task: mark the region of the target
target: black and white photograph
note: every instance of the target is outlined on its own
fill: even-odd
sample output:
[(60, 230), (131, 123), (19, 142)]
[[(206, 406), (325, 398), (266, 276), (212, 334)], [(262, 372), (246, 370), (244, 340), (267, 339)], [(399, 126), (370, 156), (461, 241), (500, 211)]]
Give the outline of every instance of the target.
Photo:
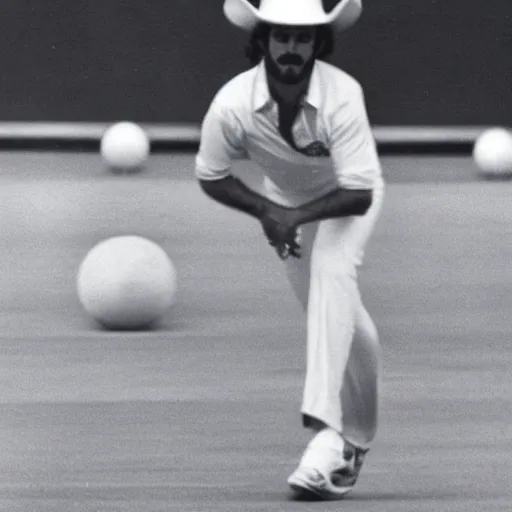
[(512, 237), (512, 0), (22, 0), (2, 1), (0, 135), (0, 512), (511, 512), (512, 508)]

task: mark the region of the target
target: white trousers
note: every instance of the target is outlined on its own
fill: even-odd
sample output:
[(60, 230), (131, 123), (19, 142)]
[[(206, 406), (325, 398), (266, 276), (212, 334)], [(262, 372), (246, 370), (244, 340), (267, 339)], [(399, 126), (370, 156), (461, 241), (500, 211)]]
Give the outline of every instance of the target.
[(310, 418), (316, 418), (342, 434), (350, 442), (363, 448), (368, 448), (375, 436), (377, 427), (381, 351), (377, 330), (361, 299), (357, 281), (357, 267), (362, 263), (365, 246), (379, 216), (384, 190), (375, 190), (371, 207), (365, 215), (332, 219), (304, 225), (300, 228), (302, 259), (288, 258), (285, 263), (288, 277), (297, 297), (307, 313), (307, 365), (301, 412), (306, 426)]

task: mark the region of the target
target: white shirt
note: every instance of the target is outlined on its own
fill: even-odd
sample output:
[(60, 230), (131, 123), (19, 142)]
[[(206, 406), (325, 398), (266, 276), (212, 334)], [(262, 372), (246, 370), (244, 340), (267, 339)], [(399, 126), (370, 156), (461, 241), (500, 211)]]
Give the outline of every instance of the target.
[(318, 140), (329, 150), (330, 156), (306, 156), (293, 149), (284, 139), (278, 129), (278, 106), (270, 95), (263, 62), (257, 66), (234, 77), (219, 90), (212, 102), (202, 124), (200, 145), (196, 160), (195, 177), (204, 180), (217, 180), (228, 176), (234, 159), (249, 158), (263, 169), (266, 194), (278, 202), (294, 205), (320, 196), (339, 186), (346, 188), (374, 189), (383, 187), (383, 179), (375, 142), (368, 118), (362, 88), (355, 79), (340, 69), (322, 61), (316, 61), (313, 69), (308, 91), (293, 127), (293, 135), (297, 146), (304, 147)]

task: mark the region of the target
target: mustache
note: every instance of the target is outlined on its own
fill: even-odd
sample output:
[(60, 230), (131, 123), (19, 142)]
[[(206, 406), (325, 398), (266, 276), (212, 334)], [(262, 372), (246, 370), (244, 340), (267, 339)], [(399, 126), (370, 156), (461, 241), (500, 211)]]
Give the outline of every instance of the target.
[(304, 64), (303, 60), (299, 55), (295, 54), (285, 54), (277, 59), (277, 62), (282, 65), (295, 65), (299, 66)]

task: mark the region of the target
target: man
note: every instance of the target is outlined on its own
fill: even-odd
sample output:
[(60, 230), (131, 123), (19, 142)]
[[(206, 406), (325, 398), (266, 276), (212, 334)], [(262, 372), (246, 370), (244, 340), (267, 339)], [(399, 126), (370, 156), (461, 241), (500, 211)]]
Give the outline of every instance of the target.
[[(284, 262), (291, 285), (307, 313), (307, 366), (301, 411), (304, 426), (313, 430), (313, 435), (297, 467), (287, 481), (299, 498), (340, 499), (354, 487), (364, 458), (375, 436), (377, 421), (380, 348), (376, 328), (362, 303), (357, 284), (357, 267), (361, 264), (364, 247), (378, 217), (384, 188), (378, 156), (367, 116), (362, 90), (357, 81), (341, 70), (323, 61), (332, 50), (334, 31), (345, 30), (357, 20), (361, 11), (361, 0), (343, 0), (327, 15), (320, 0), (262, 0), (258, 10), (246, 0), (225, 0), (224, 12), (233, 25), (252, 33), (246, 54), (255, 66), (231, 80), (217, 93), (203, 121), (200, 147), (196, 160), (196, 175), (204, 192), (218, 202), (251, 215), (261, 223), (264, 234)], [(229, 172), (233, 158), (249, 157), (264, 170), (264, 193), (257, 194)]]

